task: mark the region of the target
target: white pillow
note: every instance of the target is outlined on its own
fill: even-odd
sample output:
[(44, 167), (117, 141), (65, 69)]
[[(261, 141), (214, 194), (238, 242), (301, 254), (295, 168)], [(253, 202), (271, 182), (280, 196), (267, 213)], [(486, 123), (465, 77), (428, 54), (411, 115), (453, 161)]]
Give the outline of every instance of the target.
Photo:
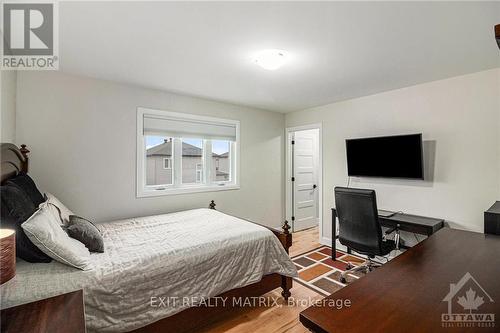
[(26, 221), (21, 225), (27, 236), (40, 250), (52, 258), (62, 263), (84, 270), (91, 269), (90, 258), (90, 252), (82, 243), (75, 239), (69, 237), (66, 232), (62, 229), (58, 217), (50, 207), (49, 203), (42, 203), (37, 211)]
[[(74, 213), (70, 210), (63, 204), (53, 195), (49, 193), (45, 193), (45, 194), (47, 198), (45, 202), (46, 203), (50, 203), (57, 207), (59, 210), (60, 214), (57, 214), (60, 216), (60, 220), (61, 220), (60, 224), (64, 225), (68, 225), (69, 223), (69, 217), (70, 215), (74, 215)], [(43, 202), (41, 205), (44, 204)]]

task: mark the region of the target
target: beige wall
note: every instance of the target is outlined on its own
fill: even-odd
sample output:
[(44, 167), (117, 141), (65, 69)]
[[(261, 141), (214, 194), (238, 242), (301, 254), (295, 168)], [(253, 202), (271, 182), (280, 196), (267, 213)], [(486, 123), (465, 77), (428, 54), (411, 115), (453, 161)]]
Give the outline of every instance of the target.
[[(272, 226), (279, 226), (283, 220), (284, 182), (284, 115), (277, 113), (222, 103), (104, 81), (54, 72), (23, 72), (18, 75), (17, 114), (17, 141), (27, 143), (31, 151), (31, 173), (43, 190), (52, 192), (76, 213), (98, 221), (168, 212), (199, 207), (206, 207), (211, 199), (215, 199), (220, 210)], [(146, 198), (136, 198), (136, 110), (138, 106), (239, 120), (241, 124), (241, 189), (237, 190)], [(268, 161), (264, 166), (255, 169), (254, 164), (256, 160)]]
[(0, 74), (1, 78), (0, 82), (1, 88), (1, 105), (0, 134), (1, 142), (15, 142), (16, 116), (16, 95), (17, 73), (16, 71), (6, 71), (0, 70)]
[[(214, 198), (221, 210), (268, 224), (278, 226), (282, 219), (284, 202), (283, 139), (284, 116), (280, 114), (147, 89), (53, 72), (22, 72), (17, 75), (17, 132), (9, 141), (4, 139), (4, 127), (14, 133), (12, 125), (16, 120), (4, 121), (4, 107), (5, 88), (2, 84), (2, 141), (26, 142), (32, 150), (31, 172), (43, 189), (54, 193), (78, 214), (101, 221), (124, 217), (152, 214), (204, 206)], [(381, 208), (444, 218), (454, 227), (482, 231), (482, 212), (500, 197), (500, 68), (323, 106), (286, 115), (286, 127), (323, 122), (323, 194), (324, 235), (330, 235), (329, 209), (333, 204), (333, 187), (347, 183), (344, 142), (347, 138), (417, 132), (424, 134), (428, 176), (432, 175), (433, 181), (352, 179), (351, 185), (376, 189)], [(241, 120), (241, 190), (136, 199), (135, 193), (135, 125), (138, 106)], [(6, 80), (15, 93), (15, 77), (2, 74), (2, 83)], [(266, 160), (265, 170), (253, 167), (255, 160)]]
[(434, 180), (420, 181), (357, 178), (351, 180), (351, 186), (376, 189), (379, 208), (444, 218), (455, 228), (483, 231), (483, 212), (496, 200), (500, 200), (498, 188), (500, 181), (500, 130), (499, 69), (495, 69), (445, 80), (428, 83), (288, 114), (286, 114), (286, 127), (323, 122), (323, 191), (324, 195), (323, 212), (323, 231), (326, 238), (331, 236), (330, 209), (333, 205), (333, 187), (347, 184), (345, 139), (360, 137), (422, 132), (425, 146), (426, 176)]

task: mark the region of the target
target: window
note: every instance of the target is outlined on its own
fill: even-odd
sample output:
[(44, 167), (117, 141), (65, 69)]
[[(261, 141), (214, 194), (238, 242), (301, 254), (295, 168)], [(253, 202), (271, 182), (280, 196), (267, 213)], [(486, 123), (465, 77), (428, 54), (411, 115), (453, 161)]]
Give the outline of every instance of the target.
[(238, 176), (239, 136), (239, 122), (237, 121), (141, 108), (138, 108), (137, 131), (137, 197), (221, 190), (239, 188)]
[(196, 181), (197, 183), (201, 183), (203, 178), (203, 165), (201, 164), (197, 164), (196, 167)]
[(202, 183), (202, 179), (201, 175), (203, 163), (203, 139), (181, 139), (182, 145), (182, 184)]
[(171, 163), (172, 159), (170, 158), (164, 158), (164, 169), (170, 169), (172, 168)]
[(227, 182), (231, 180), (231, 162), (230, 158), (231, 142), (223, 140), (212, 140), (212, 162), (214, 165), (213, 169), (216, 171), (212, 173), (212, 181), (217, 182)]
[(171, 185), (173, 184), (172, 156), (173, 152), (172, 150), (173, 138), (164, 136), (154, 135), (144, 135), (145, 155), (145, 171), (146, 185), (149, 186), (160, 186), (159, 187)]

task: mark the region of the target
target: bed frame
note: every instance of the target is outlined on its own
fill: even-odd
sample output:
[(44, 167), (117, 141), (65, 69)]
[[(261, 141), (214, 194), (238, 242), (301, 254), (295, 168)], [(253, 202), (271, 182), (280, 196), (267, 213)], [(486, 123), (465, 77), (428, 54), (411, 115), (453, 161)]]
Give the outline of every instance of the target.
[(0, 163), (1, 176), (0, 180), (3, 185), (4, 180), (5, 181), (15, 176), (20, 172), (28, 172), (28, 156), (29, 151), (23, 143), (19, 149), (16, 145), (9, 143), (1, 143), (0, 147), (1, 165)]
[[(174, 315), (165, 318), (133, 331), (137, 333), (152, 332), (173, 332), (180, 333), (192, 331), (196, 329), (211, 323), (236, 306), (232, 300), (248, 297), (257, 297), (278, 288), (282, 288), (281, 294), (286, 302), (291, 295), (290, 290), (292, 287), (292, 278), (275, 273), (263, 277), (261, 281), (247, 286), (227, 291), (219, 296), (227, 299), (224, 306), (223, 302), (216, 302), (217, 306), (208, 307), (204, 306), (194, 307), (186, 309)], [(1, 167), (1, 183), (15, 176), (20, 172), (28, 172), (28, 153), (30, 152), (24, 144), (19, 148), (15, 145), (10, 143), (1, 143), (0, 146)], [(283, 246), (287, 254), (292, 244), (292, 235), (289, 231), (290, 227), (286, 220), (282, 227), (283, 231), (272, 228), (265, 227), (271, 230)], [(209, 205), (209, 209), (215, 209), (216, 205), (213, 199)]]

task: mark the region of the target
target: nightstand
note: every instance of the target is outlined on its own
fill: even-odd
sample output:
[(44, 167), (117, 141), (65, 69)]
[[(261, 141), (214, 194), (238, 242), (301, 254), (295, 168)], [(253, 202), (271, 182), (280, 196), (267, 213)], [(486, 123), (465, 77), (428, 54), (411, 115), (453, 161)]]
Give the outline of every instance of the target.
[(1, 330), (3, 333), (16, 332), (21, 332), (25, 333), (34, 332), (41, 333), (45, 332), (56, 333), (60, 332), (65, 333), (69, 332), (76, 333), (85, 333), (85, 325), (83, 295), (83, 290), (73, 292), (5, 309), (1, 311)]

